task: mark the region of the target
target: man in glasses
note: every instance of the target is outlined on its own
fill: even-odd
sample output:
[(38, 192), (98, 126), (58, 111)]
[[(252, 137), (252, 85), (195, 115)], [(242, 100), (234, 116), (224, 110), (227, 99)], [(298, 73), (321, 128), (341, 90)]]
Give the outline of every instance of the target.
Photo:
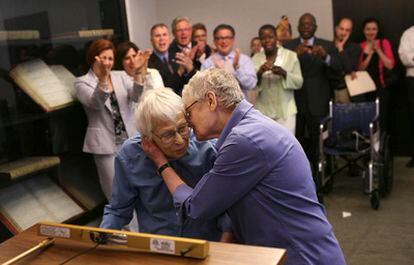
[[(337, 240), (326, 217), (323, 205), (318, 203), (309, 163), (299, 143), (290, 132), (252, 107), (243, 97), (237, 81), (230, 73), (220, 69), (210, 69), (203, 72), (198, 72), (183, 89), (183, 101), (186, 106), (186, 111), (198, 140), (205, 140), (219, 137), (216, 144), (217, 158), (211, 170), (204, 175), (194, 188), (187, 185), (181, 180), (185, 175), (171, 168), (166, 168), (160, 174), (173, 196), (179, 215), (186, 221), (209, 220), (227, 212), (232, 222), (234, 235), (240, 243), (270, 247), (287, 248), (287, 265), (302, 264), (335, 265), (344, 265), (345, 261)], [(146, 139), (142, 143), (143, 149), (158, 168), (162, 169), (167, 160), (154, 143)]]
[[(111, 203), (105, 206), (101, 228), (120, 229), (131, 220), (134, 208), (138, 214), (139, 232), (206, 239), (216, 241), (220, 239), (223, 225), (227, 225), (226, 218), (220, 219), (216, 218), (205, 221), (193, 221), (181, 223), (181, 219), (177, 216), (173, 203), (172, 197), (163, 181), (159, 175), (169, 167), (173, 168), (182, 175), (187, 185), (194, 187), (203, 175), (210, 170), (216, 157), (215, 150), (210, 142), (198, 142), (191, 133), (184, 114), (185, 110), (181, 98), (168, 88), (161, 88), (145, 92), (135, 112), (137, 126), (141, 135), (136, 135), (126, 141), (115, 160), (115, 173)], [(142, 138), (151, 139), (168, 159), (168, 162), (157, 168), (145, 155), (140, 146)]]
[(247, 55), (241, 54), (239, 49), (234, 49), (235, 35), (235, 30), (231, 25), (221, 24), (215, 28), (213, 34), (215, 47), (216, 45), (217, 52), (204, 61), (204, 62), (201, 66), (201, 71), (211, 68), (217, 68), (224, 69), (233, 74), (239, 83), (245, 98), (250, 101), (251, 96), (250, 93), (256, 86), (257, 78), (252, 61)]

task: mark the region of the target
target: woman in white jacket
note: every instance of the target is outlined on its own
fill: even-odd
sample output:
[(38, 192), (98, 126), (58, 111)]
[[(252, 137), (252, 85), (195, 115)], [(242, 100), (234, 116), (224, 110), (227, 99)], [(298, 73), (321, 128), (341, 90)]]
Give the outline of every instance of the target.
[(145, 56), (136, 56), (134, 59), (134, 71), (131, 71), (132, 76), (128, 75), (125, 71), (112, 71), (114, 64), (114, 46), (110, 40), (100, 39), (93, 42), (90, 46), (87, 53), (87, 61), (91, 68), (87, 74), (78, 78), (75, 82), (75, 88), (77, 97), (82, 104), (88, 118), (88, 126), (84, 142), (83, 151), (89, 153), (93, 154), (99, 177), (101, 187), (108, 201), (110, 201), (114, 171), (114, 158), (122, 143), (137, 132), (133, 117), (133, 108), (144, 90), (162, 85), (147, 74), (141, 70), (145, 64)]
[(265, 115), (276, 121), (293, 133), (295, 134), (296, 115), (297, 111), (294, 95), (294, 90), (301, 88), (303, 83), (299, 60), (296, 53), (286, 49), (282, 46), (278, 46), (275, 27), (269, 24), (265, 24), (259, 30), (259, 37), (264, 50), (256, 55), (252, 58), (253, 63), (258, 79), (256, 91), (257, 95), (255, 107)]

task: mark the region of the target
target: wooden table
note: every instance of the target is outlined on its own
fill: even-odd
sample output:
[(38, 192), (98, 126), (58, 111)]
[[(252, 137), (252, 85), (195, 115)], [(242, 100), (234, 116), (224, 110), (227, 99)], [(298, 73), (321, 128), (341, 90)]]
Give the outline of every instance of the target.
[[(189, 265), (242, 265), (246, 264), (269, 265), (276, 265), (283, 264), (286, 257), (286, 251), (282, 249), (222, 243), (210, 242), (210, 249), (209, 256), (204, 260), (157, 254), (139, 252), (132, 250), (125, 250), (107, 246), (98, 246), (95, 250), (93, 244), (61, 239), (56, 239), (54, 245), (31, 254), (14, 264), (61, 264), (73, 257), (75, 258), (64, 264), (84, 264), (91, 265), (95, 264), (103, 265), (108, 264), (112, 265), (117, 264), (127, 265), (131, 264), (138, 265), (142, 264), (151, 265), (178, 265), (182, 264)], [(46, 237), (38, 236), (35, 225), (1, 244), (0, 245), (0, 264), (16, 256), (40, 243)]]

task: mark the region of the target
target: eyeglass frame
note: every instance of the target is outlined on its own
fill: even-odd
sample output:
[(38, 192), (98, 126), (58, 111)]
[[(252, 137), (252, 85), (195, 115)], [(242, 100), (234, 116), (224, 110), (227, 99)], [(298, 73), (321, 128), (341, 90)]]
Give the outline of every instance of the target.
[(233, 40), (234, 38), (234, 36), (214, 36), (214, 41), (222, 41)]
[[(173, 143), (177, 136), (177, 133), (183, 139), (189, 139), (190, 132), (191, 128), (190, 128), (188, 123), (187, 122), (183, 124), (182, 123), (183, 128), (177, 128), (177, 126), (174, 130), (174, 132), (171, 130), (168, 131), (163, 134), (171, 133), (169, 134), (171, 135), (165, 135), (161, 136), (156, 133), (153, 131), (151, 131), (153, 135), (154, 135), (160, 139), (163, 144), (169, 145)], [(187, 130), (184, 132), (180, 132), (181, 129), (183, 130)], [(166, 140), (164, 139), (169, 138)], [(186, 133), (184, 134), (181, 133)]]
[(192, 107), (197, 103), (201, 101), (197, 100), (194, 100), (192, 103), (185, 108), (185, 118), (188, 124), (191, 126), (192, 122), (191, 124), (191, 112), (189, 112)]
[(176, 29), (175, 28), (174, 33), (181, 33), (179, 34), (186, 32), (188, 32), (192, 30), (192, 27), (187, 27), (185, 28), (180, 29)]

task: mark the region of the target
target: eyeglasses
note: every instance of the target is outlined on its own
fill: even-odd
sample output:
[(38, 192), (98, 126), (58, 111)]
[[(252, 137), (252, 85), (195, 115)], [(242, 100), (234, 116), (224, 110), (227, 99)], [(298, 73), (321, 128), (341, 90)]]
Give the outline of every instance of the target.
[(177, 133), (184, 139), (188, 139), (189, 137), (190, 128), (189, 127), (187, 123), (186, 123), (178, 126), (176, 129), (172, 130), (166, 132), (161, 135), (159, 135), (153, 132), (152, 133), (160, 139), (162, 143), (167, 145), (171, 144), (175, 141), (177, 134)]
[(215, 39), (213, 40), (218, 41), (231, 40), (235, 37), (231, 36), (218, 36), (213, 38)]
[(190, 125), (191, 123), (191, 114), (190, 110), (195, 104), (199, 102), (200, 101), (196, 100), (195, 101), (191, 103), (188, 107), (185, 108), (185, 116), (186, 120)]
[(178, 33), (188, 32), (192, 30), (192, 28), (190, 27), (186, 28), (178, 29), (176, 29), (175, 32)]

